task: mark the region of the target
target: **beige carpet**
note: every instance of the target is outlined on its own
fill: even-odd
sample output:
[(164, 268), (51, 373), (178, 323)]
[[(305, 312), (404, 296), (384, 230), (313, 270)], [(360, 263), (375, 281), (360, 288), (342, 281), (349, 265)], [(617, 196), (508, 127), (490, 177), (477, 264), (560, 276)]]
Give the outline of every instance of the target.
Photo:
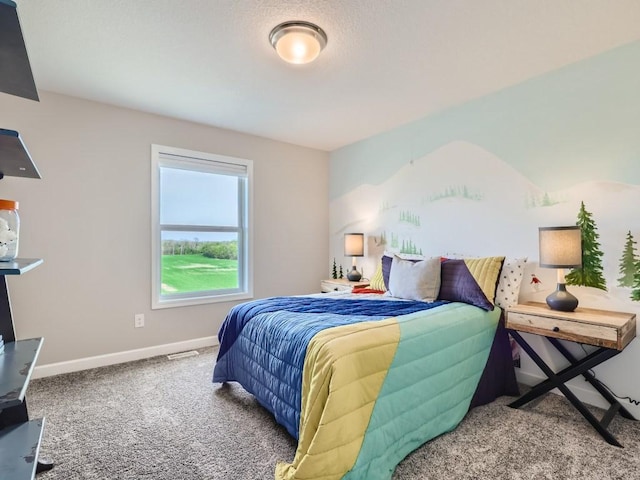
[[(171, 480), (272, 479), (276, 460), (292, 461), (296, 443), (250, 395), (237, 385), (215, 386), (210, 382), (215, 355), (215, 349), (204, 349), (199, 356), (170, 361), (163, 357), (32, 381), (28, 393), (31, 418), (46, 416), (46, 426), (41, 454), (57, 463), (53, 470), (38, 476), (38, 480), (128, 479)], [(428, 443), (411, 454), (396, 469), (393, 480), (424, 479), (434, 480), (495, 479), (531, 480), (535, 479), (624, 480), (640, 479), (640, 423), (616, 417), (609, 428), (625, 448), (608, 446), (564, 398), (550, 394), (534, 404), (519, 410), (508, 408), (509, 397), (503, 397), (491, 404), (472, 410), (455, 430)]]

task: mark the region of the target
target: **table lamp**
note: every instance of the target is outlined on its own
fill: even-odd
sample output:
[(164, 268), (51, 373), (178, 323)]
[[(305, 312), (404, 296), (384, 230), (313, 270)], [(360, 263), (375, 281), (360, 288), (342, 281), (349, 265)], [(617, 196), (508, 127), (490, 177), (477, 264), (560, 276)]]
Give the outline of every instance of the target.
[(539, 227), (539, 263), (540, 267), (557, 269), (557, 289), (546, 298), (547, 305), (553, 310), (570, 312), (575, 310), (578, 305), (578, 299), (566, 290), (565, 275), (565, 269), (582, 267), (581, 230), (579, 226), (562, 226), (558, 227)]
[(344, 237), (344, 255), (353, 257), (352, 270), (348, 272), (347, 277), (348, 281), (358, 281), (362, 278), (361, 274), (357, 271), (356, 264), (356, 257), (364, 257), (364, 233), (346, 233)]

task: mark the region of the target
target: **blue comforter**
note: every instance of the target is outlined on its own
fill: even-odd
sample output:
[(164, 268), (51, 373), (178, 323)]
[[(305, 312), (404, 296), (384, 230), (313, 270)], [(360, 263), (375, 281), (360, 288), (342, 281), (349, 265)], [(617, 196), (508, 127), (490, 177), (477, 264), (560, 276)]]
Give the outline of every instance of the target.
[(437, 307), (447, 302), (434, 302), (352, 299), (341, 299), (329, 297), (275, 297), (245, 303), (235, 306), (228, 314), (219, 332), (220, 349), (213, 376), (213, 382), (237, 381), (274, 415), (278, 423), (282, 424), (296, 440), (299, 434), (302, 387), (302, 373), (308, 344), (317, 333), (329, 328), (405, 315)]

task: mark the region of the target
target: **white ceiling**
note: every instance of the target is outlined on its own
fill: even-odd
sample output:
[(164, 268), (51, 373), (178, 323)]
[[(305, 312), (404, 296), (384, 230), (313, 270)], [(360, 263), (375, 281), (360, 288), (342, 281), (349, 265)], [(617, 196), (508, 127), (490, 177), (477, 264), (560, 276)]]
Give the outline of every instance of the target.
[[(329, 151), (452, 106), (495, 91), (640, 38), (640, 0), (151, 0), (16, 0), (37, 88), (234, 130)], [(315, 64), (294, 67), (278, 59), (267, 38), (274, 25), (288, 20), (306, 20), (320, 25), (328, 34), (328, 45)]]

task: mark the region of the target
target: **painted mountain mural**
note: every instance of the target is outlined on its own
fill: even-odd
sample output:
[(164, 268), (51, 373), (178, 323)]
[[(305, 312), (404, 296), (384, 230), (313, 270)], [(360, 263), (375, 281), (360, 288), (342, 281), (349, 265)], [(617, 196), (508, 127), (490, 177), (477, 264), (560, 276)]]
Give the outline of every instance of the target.
[[(550, 287), (555, 285), (555, 271), (537, 268), (538, 248), (538, 226), (575, 225), (582, 202), (592, 217), (599, 236), (603, 274), (609, 287), (605, 290), (580, 287), (583, 296), (604, 296), (630, 302), (632, 287), (619, 285), (620, 267), (628, 234), (640, 239), (640, 218), (637, 214), (637, 207), (640, 203), (640, 186), (608, 181), (585, 182), (560, 191), (545, 191), (544, 186), (536, 185), (509, 164), (480, 146), (464, 141), (453, 141), (422, 157), (408, 160), (407, 164), (379, 185), (362, 185), (334, 200), (331, 205), (332, 257), (343, 258), (342, 235), (347, 231), (363, 231), (367, 238), (367, 258), (362, 262), (366, 272), (372, 273), (377, 260), (384, 251), (414, 253), (430, 256), (443, 255), (501, 255), (530, 258), (529, 268)], [(530, 291), (542, 301), (550, 290)]]

